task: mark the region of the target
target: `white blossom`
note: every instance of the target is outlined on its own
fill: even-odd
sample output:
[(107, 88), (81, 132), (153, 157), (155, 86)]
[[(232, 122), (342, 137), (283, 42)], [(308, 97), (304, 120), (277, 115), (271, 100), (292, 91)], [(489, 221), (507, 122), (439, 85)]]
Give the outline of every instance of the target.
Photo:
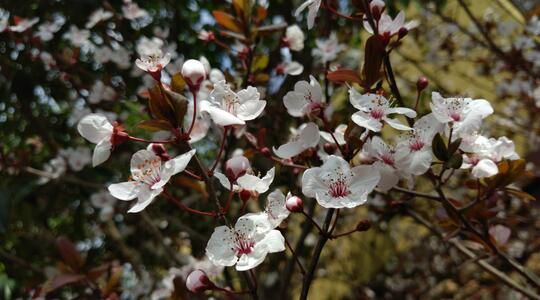
[(255, 87), (250, 86), (236, 93), (231, 88), (224, 80), (216, 83), (213, 90), (209, 96), (209, 100), (205, 100), (201, 101), (201, 111), (208, 113), (212, 119), (217, 125), (222, 126), (245, 125), (245, 121), (253, 120), (259, 116), (263, 111), (266, 105), (266, 101), (260, 99), (260, 94)]
[(291, 158), (298, 155), (304, 151), (310, 148), (317, 146), (320, 138), (318, 126), (315, 123), (311, 122), (309, 123), (303, 124), (296, 129), (291, 128), (291, 135), (287, 143), (278, 147), (273, 149), (276, 155), (282, 158), (286, 159)]
[(299, 81), (294, 85), (294, 90), (289, 92), (284, 96), (283, 101), (288, 113), (294, 117), (301, 117), (311, 113), (311, 112), (319, 110), (323, 107), (323, 96), (322, 89), (316, 77), (310, 76), (310, 82), (304, 81)]
[(103, 100), (111, 101), (112, 99), (113, 101), (116, 96), (116, 91), (111, 87), (104, 84), (101, 80), (97, 80), (92, 87), (90, 91), (90, 93), (88, 97), (88, 102), (92, 104), (96, 104), (102, 101)]
[(90, 15), (85, 27), (89, 29), (92, 28), (98, 23), (105, 20), (110, 19), (113, 15), (113, 13), (109, 11), (105, 11), (104, 8), (101, 8), (101, 7), (96, 10)]
[(97, 144), (93, 152), (92, 163), (94, 167), (106, 161), (110, 156), (113, 144), (112, 143), (112, 138), (114, 129), (105, 116), (97, 114), (89, 114), (81, 119), (77, 127), (79, 134), (92, 143)]
[(497, 163), (505, 159), (512, 160), (519, 159), (518, 155), (515, 151), (514, 143), (506, 137), (500, 137), (499, 139), (489, 138), (476, 134), (464, 138), (459, 148), (464, 151), (462, 169), (471, 169), (471, 174), (477, 178), (489, 177), (495, 175), (499, 172)]
[(346, 49), (346, 47), (344, 44), (340, 44), (338, 40), (335, 32), (332, 32), (330, 36), (326, 39), (316, 39), (316, 48), (312, 49), (312, 55), (319, 61), (325, 64), (334, 60), (337, 58), (338, 53)]
[(294, 51), (300, 51), (304, 48), (304, 44), (305, 36), (303, 32), (298, 25), (293, 25), (288, 27), (287, 27), (285, 36), (283, 41), (286, 46), (290, 49)]
[(330, 155), (321, 167), (310, 168), (304, 172), (302, 179), (302, 192), (308, 197), (314, 197), (320, 205), (326, 208), (351, 208), (366, 203), (368, 194), (375, 188), (380, 179), (379, 173), (373, 166), (358, 166), (351, 168), (348, 162), (338, 156)]
[(308, 9), (307, 24), (309, 30), (313, 27), (316, 16), (319, 9), (321, 5), (322, 0), (307, 0), (299, 6), (296, 10), (295, 12), (295, 16), (298, 16), (301, 12), (307, 8)]
[(167, 161), (163, 165), (160, 158), (151, 151), (145, 150), (140, 150), (134, 154), (131, 160), (131, 181), (124, 182), (115, 184), (111, 184), (108, 188), (109, 192), (115, 197), (120, 200), (128, 201), (138, 197), (137, 203), (127, 212), (132, 213), (140, 212), (150, 204), (154, 198), (160, 194), (171, 177), (181, 172), (185, 169), (192, 157), (195, 153), (195, 149), (190, 151)]
[(11, 26), (9, 26), (9, 30), (13, 32), (23, 32), (29, 29), (38, 22), (39, 22), (39, 18), (37, 17), (30, 19), (25, 19), (17, 18), (16, 16), (15, 21), (16, 19), (16, 24)]
[(392, 127), (399, 130), (412, 130), (409, 126), (403, 124), (399, 121), (387, 116), (391, 114), (401, 114), (413, 119), (416, 115), (416, 112), (411, 109), (403, 107), (391, 107), (391, 103), (383, 95), (371, 93), (361, 94), (353, 88), (349, 89), (350, 100), (351, 104), (359, 111), (352, 115), (352, 119), (358, 126), (363, 127), (371, 131), (377, 132), (381, 131), (384, 121)]
[(372, 165), (380, 174), (380, 180), (377, 187), (383, 191), (386, 192), (397, 184), (401, 178), (407, 179), (411, 184), (412, 180), (412, 177), (402, 169), (400, 168), (403, 162), (399, 160), (403, 158), (397, 155), (395, 147), (387, 144), (378, 136), (375, 136), (364, 145), (367, 156), (374, 161)]
[(231, 266), (236, 265), (236, 270), (243, 271), (253, 269), (262, 263), (268, 253), (280, 252), (285, 250), (285, 241), (280, 231), (274, 229), (269, 231), (259, 230), (259, 226), (261, 226), (260, 219), (253, 216), (243, 216), (238, 219), (233, 229), (226, 226), (220, 226), (215, 229), (206, 247), (206, 254), (210, 261), (216, 265), (221, 266)]
[(156, 51), (152, 53), (144, 55), (137, 59), (135, 63), (141, 70), (151, 73), (155, 73), (159, 72), (169, 63), (171, 59), (171, 55), (167, 52), (164, 56), (163, 53), (160, 49), (156, 49)]

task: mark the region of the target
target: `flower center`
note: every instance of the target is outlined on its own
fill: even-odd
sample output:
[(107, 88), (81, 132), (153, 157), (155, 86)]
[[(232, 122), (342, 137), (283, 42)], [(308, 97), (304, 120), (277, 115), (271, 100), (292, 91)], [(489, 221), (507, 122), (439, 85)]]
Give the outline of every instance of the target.
[(413, 152), (421, 150), (424, 146), (425, 144), (419, 139), (413, 139), (409, 145), (410, 150)]
[(460, 121), (461, 117), (459, 113), (455, 111), (450, 113), (450, 117), (453, 121), (457, 122)]
[(240, 256), (244, 254), (250, 254), (252, 251), (255, 244), (255, 242), (250, 239), (244, 237), (238, 234), (236, 242), (235, 252), (237, 256)]
[(230, 93), (228, 93), (224, 95), (223, 102), (224, 109), (228, 112), (234, 114), (236, 110), (236, 106), (239, 104), (239, 100), (237, 96)]
[(379, 120), (383, 118), (384, 116), (384, 111), (379, 109), (375, 109), (370, 112), (370, 116), (374, 119)]
[(137, 179), (137, 181), (143, 182), (151, 187), (155, 184), (161, 181), (160, 171), (161, 165), (161, 160), (158, 158), (150, 160), (146, 160), (140, 165), (138, 167), (141, 171)]
[(393, 166), (395, 162), (393, 156), (389, 154), (385, 154), (380, 157), (380, 158), (384, 163), (388, 165)]
[(331, 197), (336, 198), (345, 197), (350, 194), (350, 192), (346, 183), (343, 179), (338, 179), (338, 180), (330, 184), (329, 188), (329, 192), (331, 196)]

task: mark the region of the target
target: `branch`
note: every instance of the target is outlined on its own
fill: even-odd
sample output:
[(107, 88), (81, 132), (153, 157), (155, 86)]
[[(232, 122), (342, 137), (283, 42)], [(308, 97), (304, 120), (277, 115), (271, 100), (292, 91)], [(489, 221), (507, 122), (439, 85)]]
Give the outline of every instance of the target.
[[(447, 241), (453, 245), (456, 249), (468, 257), (485, 270), (511, 288), (523, 294), (524, 295), (533, 299), (540, 299), (540, 295), (538, 295), (533, 291), (522, 286), (516, 282), (511, 278), (490, 264), (484, 259), (479, 258), (456, 238), (453, 238)], [(406, 207), (406, 213), (409, 215), (419, 223), (423, 225), (444, 241), (444, 234), (440, 231), (432, 224), (414, 211)]]

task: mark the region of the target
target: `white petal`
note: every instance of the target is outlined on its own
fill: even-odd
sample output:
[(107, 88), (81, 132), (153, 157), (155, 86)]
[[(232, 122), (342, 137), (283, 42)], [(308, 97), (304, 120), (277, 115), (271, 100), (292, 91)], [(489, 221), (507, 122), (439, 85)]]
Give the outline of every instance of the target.
[(283, 251), (285, 250), (285, 247), (284, 238), (280, 231), (276, 230), (271, 230), (271, 231), (265, 234), (264, 238), (257, 243), (254, 248), (256, 248), (253, 250), (257, 250), (264, 247), (268, 253), (273, 253)]
[(296, 76), (301, 74), (302, 73), (304, 69), (303, 65), (295, 61), (293, 61), (289, 63), (286, 68), (286, 73), (292, 76)]
[(395, 113), (404, 115), (410, 118), (415, 118), (417, 114), (416, 111), (413, 110), (409, 108), (401, 107), (391, 107), (393, 108), (388, 108), (386, 111), (387, 114), (391, 114)]
[(303, 173), (302, 180), (302, 192), (305, 196), (310, 197), (312, 198), (316, 196), (316, 191), (322, 188), (323, 186), (318, 177), (322, 170), (320, 167), (314, 167), (316, 168), (311, 168), (307, 170)]
[(384, 192), (388, 191), (389, 190), (396, 185), (399, 181), (399, 176), (395, 174), (397, 173), (395, 169), (386, 165), (375, 163), (379, 165), (379, 167), (378, 167), (381, 177), (381, 178), (377, 186), (380, 189)]
[(492, 160), (488, 159), (481, 159), (472, 169), (472, 175), (477, 178), (481, 178), (493, 176), (497, 174), (498, 172), (498, 168), (497, 166)]
[[(210, 115), (212, 119), (217, 125), (222, 126), (241, 125), (245, 125), (245, 122), (232, 114), (226, 111), (216, 107), (210, 105), (205, 107), (204, 111), (206, 111)], [(201, 108), (201, 111), (203, 111), (203, 108)], [(203, 102), (202, 100), (201, 103)]]
[(222, 185), (224, 187), (229, 190), (231, 189), (230, 182), (227, 177), (223, 174), (219, 172), (215, 171), (217, 172), (214, 172), (214, 177), (216, 177)]
[(301, 130), (300, 135), (300, 141), (302, 145), (302, 148), (307, 149), (311, 147), (315, 147), (319, 142), (320, 138), (319, 130), (318, 126), (314, 123), (310, 122)]
[(218, 266), (232, 266), (236, 263), (238, 259), (236, 255), (234, 250), (235, 246), (235, 238), (234, 233), (231, 229), (226, 226), (218, 226), (214, 231), (210, 238), (206, 247), (206, 254), (209, 260), (214, 264)]
[(110, 157), (111, 153), (112, 145), (110, 141), (105, 139), (97, 144), (93, 152), (92, 163), (93, 167), (95, 167), (100, 164), (104, 162)]
[(163, 181), (165, 177), (168, 182), (169, 178), (174, 175), (184, 171), (193, 156), (194, 156), (197, 150), (193, 149), (188, 152), (174, 158), (164, 163), (161, 170), (161, 176)]
[(392, 127), (399, 130), (412, 130), (412, 128), (408, 126), (403, 124), (399, 121), (394, 119), (388, 118), (384, 118), (384, 119), (388, 125), (389, 124)]
[(138, 182), (134, 181), (127, 181), (129, 182), (125, 182), (114, 184), (109, 185), (108, 189), (112, 196), (118, 199), (123, 200), (131, 200), (135, 198), (139, 195), (141, 188), (140, 190), (140, 185)]
[(253, 101), (248, 101), (244, 103), (239, 106), (236, 112), (238, 118), (242, 120), (247, 121), (252, 120), (258, 117), (263, 111), (266, 105), (266, 101), (260, 100), (251, 100)]
[(365, 113), (361, 111), (359, 111), (352, 115), (352, 121), (356, 123), (359, 126), (375, 132), (380, 132), (382, 128), (382, 124), (381, 122), (370, 117)]
[(128, 213), (137, 213), (143, 210), (152, 202), (154, 198), (160, 194), (163, 190), (163, 189), (159, 188), (161, 189), (146, 189), (144, 190), (139, 194), (137, 203), (132, 207), (128, 210)]
[(79, 122), (77, 128), (81, 136), (82, 136), (89, 141), (95, 144), (100, 142), (105, 139), (110, 139), (113, 131), (113, 126), (109, 122), (105, 116), (97, 114), (91, 114), (82, 118)]
[(285, 159), (291, 158), (301, 153), (305, 150), (300, 142), (296, 141), (297, 142), (292, 142), (282, 145), (276, 149), (276, 148), (273, 149), (277, 156), (278, 156)]

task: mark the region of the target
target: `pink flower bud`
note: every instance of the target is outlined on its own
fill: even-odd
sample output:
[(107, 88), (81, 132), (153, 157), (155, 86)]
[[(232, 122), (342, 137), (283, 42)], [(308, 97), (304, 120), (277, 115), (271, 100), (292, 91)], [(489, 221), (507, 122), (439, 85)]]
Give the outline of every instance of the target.
[(248, 159), (246, 157), (242, 156), (235, 156), (227, 161), (225, 164), (225, 174), (230, 181), (232, 182), (236, 182), (236, 180), (240, 177), (245, 174), (250, 167), (250, 163)]
[(423, 91), (428, 85), (429, 83), (428, 79), (425, 76), (421, 76), (416, 83), (418, 93), (419, 92)]
[(385, 8), (385, 4), (384, 1), (380, 0), (375, 0), (371, 1), (369, 7), (373, 17), (377, 22), (380, 18), (382, 13)]
[(403, 27), (401, 27), (398, 32), (398, 39), (401, 39), (407, 35), (409, 30), (407, 28)]
[(184, 63), (181, 73), (184, 78), (192, 91), (198, 92), (200, 85), (206, 76), (206, 71), (203, 64), (199, 60), (190, 59)]
[(357, 224), (356, 229), (358, 231), (366, 231), (370, 229), (371, 227), (371, 222), (368, 220), (362, 220)]
[(272, 155), (272, 153), (268, 147), (262, 147), (264, 148), (260, 149), (261, 154), (262, 154), (266, 157), (271, 157)]
[(210, 281), (210, 280), (204, 271), (200, 270), (193, 270), (188, 276), (186, 280), (186, 286), (188, 290), (194, 293), (199, 293), (208, 290), (214, 289), (215, 287), (214, 283)]
[(156, 143), (152, 143), (148, 146), (148, 150), (152, 151), (153, 152), (163, 161), (167, 161), (171, 159), (171, 158), (163, 144)]
[(304, 211), (303, 210), (303, 203), (302, 199), (296, 196), (293, 196), (286, 199), (286, 208), (291, 212), (296, 212), (296, 213)]
[(333, 143), (325, 143), (323, 147), (325, 152), (330, 155), (334, 154), (336, 152), (337, 148), (337, 146)]

